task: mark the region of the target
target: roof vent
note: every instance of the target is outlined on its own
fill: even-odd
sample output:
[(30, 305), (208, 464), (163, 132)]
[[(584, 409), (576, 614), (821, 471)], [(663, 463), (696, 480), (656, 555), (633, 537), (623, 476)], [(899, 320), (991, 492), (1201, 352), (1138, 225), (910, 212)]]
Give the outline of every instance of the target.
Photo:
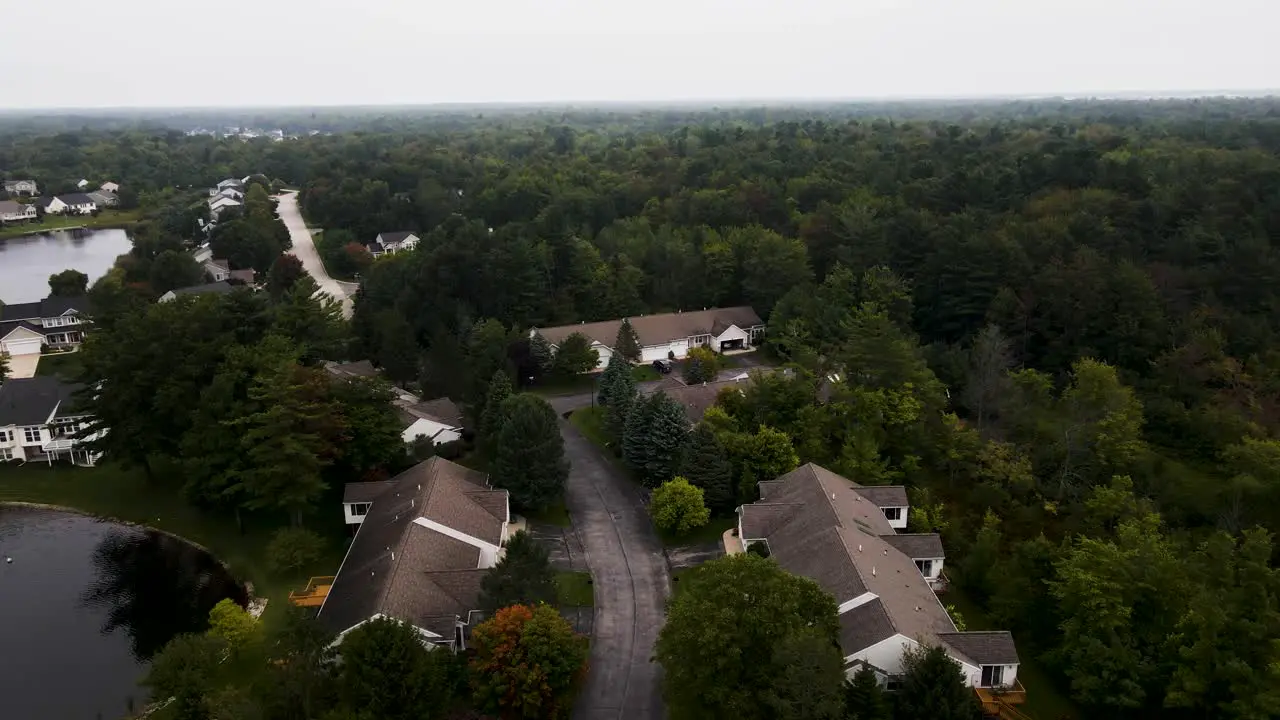
[(882, 551), (885, 556), (887, 556), (887, 549), (886, 549)]
[(392, 551), (390, 557), (390, 558), (393, 562), (395, 559), (395, 555), (394, 551)]
[(834, 500), (836, 499), (836, 494), (833, 492), (831, 496), (831, 499)]
[(862, 546), (860, 543), (858, 546), (858, 552), (862, 553)]
[(873, 577), (877, 574), (875, 565), (874, 567), (873, 565), (872, 570), (872, 572), (871, 570)]
[(921, 606), (918, 605), (914, 607), (916, 612), (920, 612), (922, 610)]

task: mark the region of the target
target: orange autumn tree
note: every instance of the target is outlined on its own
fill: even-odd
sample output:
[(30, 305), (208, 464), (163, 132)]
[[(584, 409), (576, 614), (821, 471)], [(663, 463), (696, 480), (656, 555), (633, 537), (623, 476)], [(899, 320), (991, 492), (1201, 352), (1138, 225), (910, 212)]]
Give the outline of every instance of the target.
[(551, 720), (568, 717), (577, 688), (586, 671), (587, 639), (574, 632), (568, 623), (553, 607), (544, 604), (534, 607), (516, 605), (497, 611), (492, 618), (477, 626), (471, 635), (471, 647), (474, 652), (470, 672), (475, 700), (484, 711), (509, 719), (542, 718)]

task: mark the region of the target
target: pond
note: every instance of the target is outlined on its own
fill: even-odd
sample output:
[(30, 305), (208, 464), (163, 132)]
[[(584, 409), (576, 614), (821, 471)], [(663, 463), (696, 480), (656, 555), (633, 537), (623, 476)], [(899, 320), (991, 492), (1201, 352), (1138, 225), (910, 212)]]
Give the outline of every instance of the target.
[(75, 269), (88, 275), (91, 284), (110, 270), (118, 256), (130, 251), (132, 243), (127, 231), (120, 229), (96, 229), (92, 230), (69, 230), (23, 236), (0, 240), (0, 302), (11, 304), (37, 301), (49, 295), (48, 277), (67, 269)]
[(145, 674), (149, 659), (175, 634), (204, 630), (210, 608), (227, 596), (245, 604), (245, 592), (214, 557), (196, 547), (170, 535), (66, 512), (0, 505), (0, 590), (0, 715), (7, 720), (42, 720), (48, 718), (119, 718), (148, 704), (148, 692), (136, 684)]

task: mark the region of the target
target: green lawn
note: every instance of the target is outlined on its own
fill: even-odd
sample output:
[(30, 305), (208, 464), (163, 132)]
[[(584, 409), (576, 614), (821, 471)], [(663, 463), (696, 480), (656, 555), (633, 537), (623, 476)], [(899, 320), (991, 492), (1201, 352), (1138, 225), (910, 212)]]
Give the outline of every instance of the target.
[(605, 409), (600, 406), (588, 407), (573, 412), (569, 417), (569, 421), (593, 443), (612, 455), (610, 450), (614, 442), (605, 425)]
[(712, 518), (709, 523), (703, 526), (683, 535), (675, 535), (659, 531), (659, 535), (665, 546), (685, 546), (720, 541), (724, 532), (729, 529), (736, 526), (736, 518)]
[[(566, 378), (546, 378), (539, 386), (526, 388), (528, 392), (546, 396), (571, 395), (596, 391), (600, 373), (586, 373)], [(649, 364), (641, 364), (632, 366), (632, 377), (637, 383), (660, 380), (662, 375)]]
[(555, 504), (538, 512), (528, 511), (522, 513), (529, 522), (536, 523), (553, 525), (559, 527), (571, 527), (571, 519), (563, 500)]
[(78, 352), (42, 355), (37, 366), (36, 374), (41, 376), (56, 375), (65, 380), (75, 379), (81, 371), (81, 358)]
[(287, 602), (288, 590), (302, 587), (308, 575), (331, 575), (336, 573), (346, 549), (346, 537), (341, 518), (335, 512), (313, 521), (314, 528), (328, 539), (327, 553), (321, 560), (293, 576), (282, 576), (269, 570), (265, 558), (265, 548), (273, 531), (287, 523), (287, 517), (246, 516), (244, 532), (238, 531), (233, 517), (203, 512), (190, 505), (180, 496), (176, 483), (157, 480), (154, 485), (148, 484), (140, 471), (128, 471), (111, 464), (87, 469), (58, 465), (50, 467), (33, 463), (21, 467), (11, 464), (0, 464), (0, 502), (17, 501), (65, 506), (96, 516), (142, 524), (177, 535), (205, 547), (229, 567), (238, 580), (253, 582), (256, 595), (270, 597), (270, 608)]
[(638, 383), (643, 382), (660, 380), (663, 376), (650, 364), (633, 365), (632, 372), (632, 377)]
[(98, 216), (76, 215), (48, 215), (39, 223), (24, 223), (0, 227), (0, 240), (23, 235), (73, 227), (99, 228), (126, 227), (136, 223), (141, 215), (139, 210), (122, 211), (114, 210), (104, 210)]
[(592, 579), (590, 573), (561, 571), (556, 573), (555, 581), (557, 590), (557, 600), (560, 605), (589, 607), (594, 605)]
[[(1084, 717), (1081, 712), (1057, 686), (1049, 674), (1035, 659), (1021, 652), (1018, 679), (1026, 689), (1027, 702), (1017, 708), (1035, 720), (1055, 720), (1072, 719)], [(946, 593), (940, 596), (943, 604), (954, 607), (964, 619), (967, 630), (986, 630), (997, 629), (979, 606), (953, 585)]]

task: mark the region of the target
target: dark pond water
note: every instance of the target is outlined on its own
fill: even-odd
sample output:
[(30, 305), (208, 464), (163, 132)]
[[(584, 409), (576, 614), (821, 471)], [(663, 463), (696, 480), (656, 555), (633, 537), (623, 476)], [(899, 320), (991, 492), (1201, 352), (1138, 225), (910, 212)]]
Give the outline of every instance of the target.
[(132, 242), (126, 231), (119, 229), (101, 229), (97, 230), (60, 231), (0, 240), (0, 301), (10, 304), (38, 301), (48, 295), (48, 276), (68, 269), (76, 269), (88, 275), (90, 284), (111, 269), (117, 256), (130, 251)]
[(7, 720), (96, 719), (113, 720), (147, 704), (147, 691), (137, 685), (151, 657), (175, 634), (204, 630), (209, 609), (223, 598), (231, 597), (244, 604), (245, 592), (211, 555), (171, 536), (64, 512), (0, 506), (0, 558), (12, 558), (11, 564), (0, 559), (0, 718)]

